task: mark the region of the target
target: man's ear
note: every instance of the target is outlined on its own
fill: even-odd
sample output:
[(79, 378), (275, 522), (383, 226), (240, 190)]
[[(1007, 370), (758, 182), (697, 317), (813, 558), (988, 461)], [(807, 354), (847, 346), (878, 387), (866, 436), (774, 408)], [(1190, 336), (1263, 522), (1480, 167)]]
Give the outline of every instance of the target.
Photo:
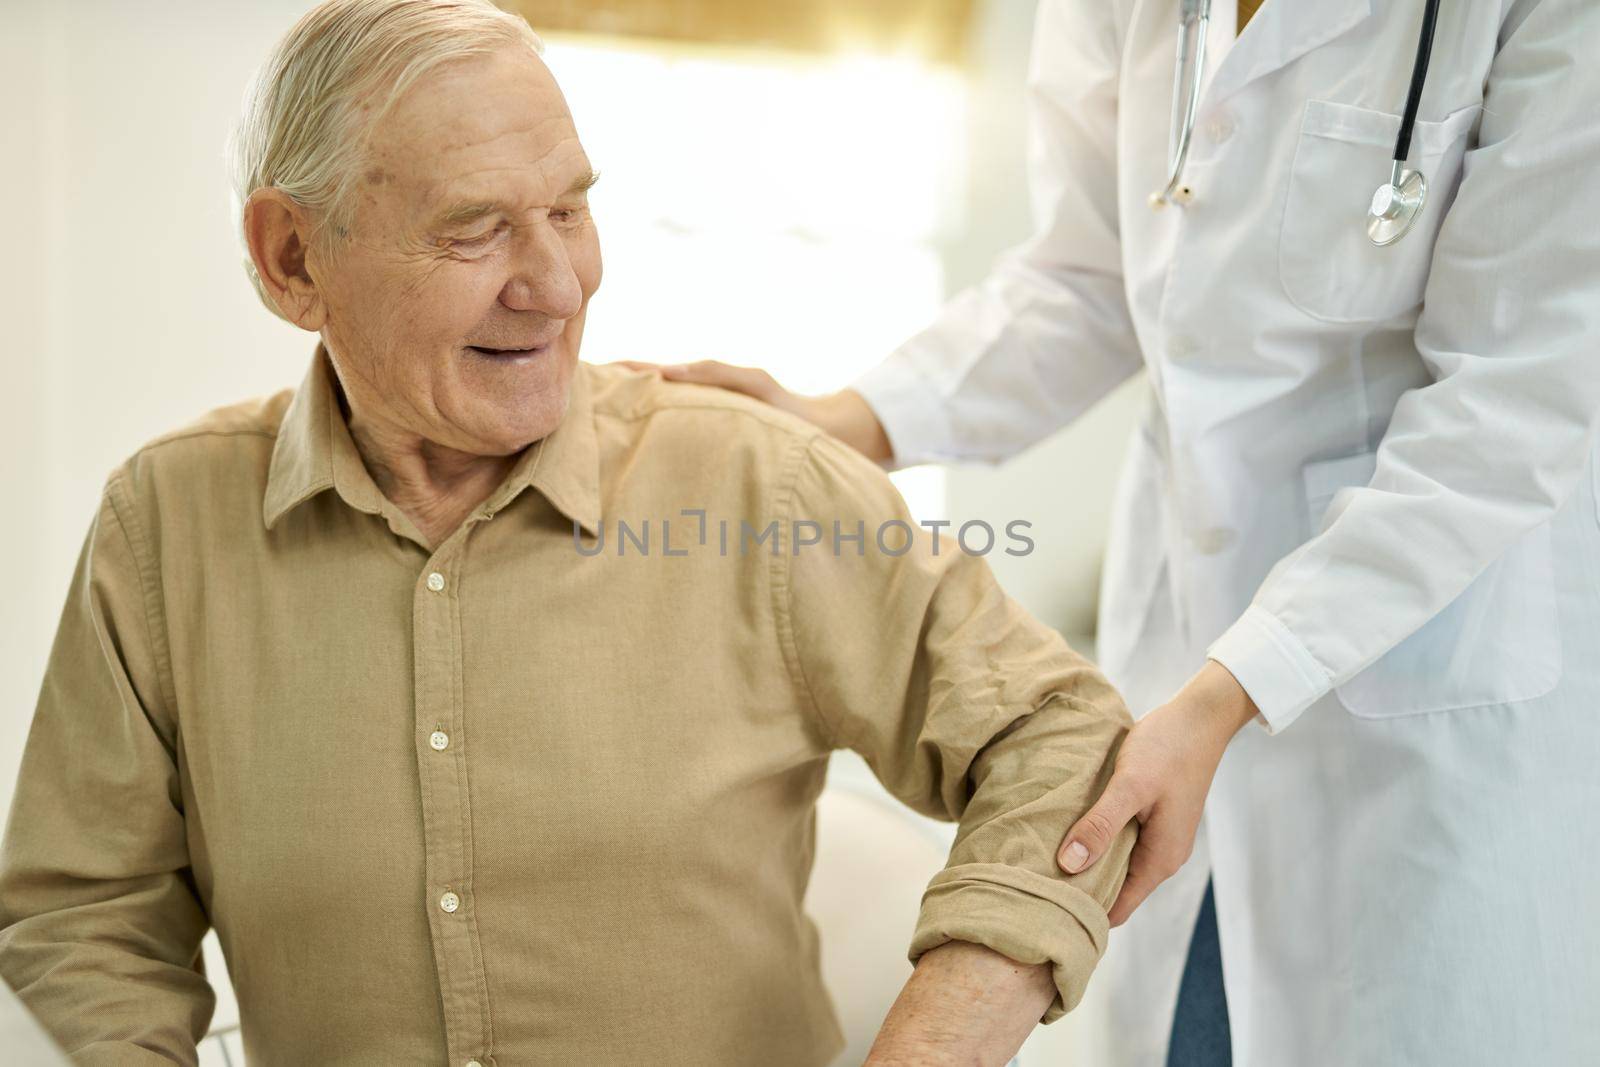
[(243, 228), (251, 258), (265, 291), (286, 318), (307, 331), (319, 332), (326, 321), (326, 305), (319, 288), (307, 269), (306, 260), (312, 229), (308, 212), (279, 189), (263, 188), (252, 193), (244, 207)]

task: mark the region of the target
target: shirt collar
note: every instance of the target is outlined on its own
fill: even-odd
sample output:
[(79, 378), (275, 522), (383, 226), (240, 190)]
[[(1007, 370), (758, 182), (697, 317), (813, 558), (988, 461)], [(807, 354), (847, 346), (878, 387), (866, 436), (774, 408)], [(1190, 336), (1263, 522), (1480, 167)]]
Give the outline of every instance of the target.
[[(283, 514), (326, 489), (333, 487), (350, 506), (369, 513), (380, 514), (387, 503), (362, 462), (338, 402), (336, 379), (324, 346), (319, 342), (307, 372), (285, 412), (272, 453), (263, 503), (264, 526), (270, 531)], [(573, 374), (566, 413), (555, 431), (523, 451), (511, 471), (478, 510), (491, 515), (505, 507), (525, 488), (535, 488), (557, 509), (592, 535), (598, 534), (600, 511), (598, 453), (587, 364), (579, 362)]]

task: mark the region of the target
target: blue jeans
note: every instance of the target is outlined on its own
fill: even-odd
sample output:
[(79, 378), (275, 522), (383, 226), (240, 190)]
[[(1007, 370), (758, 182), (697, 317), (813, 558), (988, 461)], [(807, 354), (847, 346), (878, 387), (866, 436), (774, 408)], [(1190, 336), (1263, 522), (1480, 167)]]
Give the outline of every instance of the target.
[(1167, 1059), (1167, 1067), (1231, 1067), (1231, 1041), (1212, 886), (1208, 883), (1191, 940), (1179, 993)]

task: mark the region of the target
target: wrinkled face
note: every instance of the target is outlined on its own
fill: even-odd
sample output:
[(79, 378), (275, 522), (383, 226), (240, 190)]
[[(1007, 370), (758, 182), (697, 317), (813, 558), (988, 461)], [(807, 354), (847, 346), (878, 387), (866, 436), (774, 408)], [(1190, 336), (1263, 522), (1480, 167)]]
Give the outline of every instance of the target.
[(588, 301), (602, 279), (600, 248), (586, 199), (593, 175), (562, 93), (544, 63), (523, 48), (511, 48), (445, 65), (412, 86), (373, 132), (372, 146), (357, 186), (351, 231), (329, 260), (310, 262), (328, 311), (322, 332), (345, 388), (366, 418), (450, 449), (481, 455), (507, 455), (552, 432), (565, 413)]

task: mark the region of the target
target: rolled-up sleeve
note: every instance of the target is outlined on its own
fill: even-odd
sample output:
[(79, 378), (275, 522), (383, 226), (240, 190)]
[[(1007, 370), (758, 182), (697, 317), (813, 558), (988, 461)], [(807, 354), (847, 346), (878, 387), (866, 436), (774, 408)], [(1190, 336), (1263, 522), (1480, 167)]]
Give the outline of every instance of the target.
[[(783, 506), (786, 546), (773, 563), (775, 603), (787, 666), (832, 743), (858, 751), (892, 794), (921, 813), (960, 823), (947, 865), (927, 886), (910, 950), (911, 959), (952, 939), (982, 944), (1019, 962), (1051, 964), (1059, 995), (1043, 1018), (1050, 1023), (1077, 1003), (1108, 938), (1107, 911), (1125, 877), (1135, 829), (1127, 827), (1104, 859), (1082, 874), (1068, 877), (1055, 866), (1054, 854), (1065, 832), (1102, 791), (1131, 721), (1119, 696), (1093, 665), (1004, 594), (980, 554), (989, 539), (981, 528), (969, 527), (963, 551), (956, 529), (942, 529), (936, 548), (930, 528), (917, 526), (888, 479), (878, 468), (829, 437), (815, 437), (795, 452)], [(1024, 550), (1001, 526), (989, 551)]]
[(161, 615), (149, 547), (128, 504), (119, 473), (111, 476), (76, 565), (28, 738), (0, 855), (0, 975), (78, 1064), (192, 1063), (216, 1002), (197, 960), (208, 922), (190, 873)]

